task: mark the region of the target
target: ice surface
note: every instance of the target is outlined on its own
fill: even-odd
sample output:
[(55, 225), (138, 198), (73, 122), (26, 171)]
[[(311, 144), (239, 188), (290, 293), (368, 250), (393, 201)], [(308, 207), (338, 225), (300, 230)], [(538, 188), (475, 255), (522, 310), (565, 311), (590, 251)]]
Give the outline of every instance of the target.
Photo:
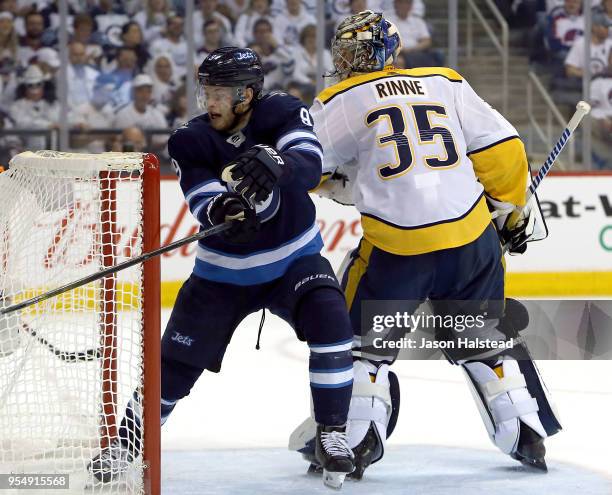
[[(500, 453), (492, 455), (487, 451), (446, 447), (414, 445), (390, 448), (383, 461), (370, 467), (361, 481), (346, 480), (341, 493), (356, 495), (429, 495), (491, 493), (498, 495), (588, 494), (593, 495), (610, 495), (612, 491), (612, 479), (582, 468), (559, 462), (550, 463), (548, 474), (533, 472)], [(200, 452), (166, 452), (163, 457), (163, 493), (187, 495), (263, 495), (284, 494), (300, 495), (323, 494), (331, 495), (335, 492), (323, 486), (320, 476), (306, 474), (307, 465), (298, 454), (290, 453), (283, 449), (244, 449)]]
[[(348, 494), (427, 494), (487, 493), (520, 495), (553, 493), (612, 494), (612, 423), (609, 418), (612, 411), (612, 361), (540, 361), (538, 365), (558, 406), (564, 431), (546, 441), (549, 474), (527, 472), (520, 464), (501, 453), (491, 444), (460, 370), (443, 361), (397, 362), (393, 369), (399, 376), (402, 393), (400, 417), (384, 460), (367, 472), (363, 483), (347, 482), (342, 491)], [(309, 412), (308, 351), (306, 344), (298, 341), (289, 327), (275, 317), (267, 317), (260, 352), (254, 349), (260, 315), (252, 315), (238, 328), (230, 345), (220, 374), (204, 373), (188, 398), (180, 402), (162, 430), (164, 494), (179, 494), (234, 495), (334, 493), (322, 486), (321, 481), (305, 474), (306, 465), (299, 455), (285, 450), (290, 433)]]

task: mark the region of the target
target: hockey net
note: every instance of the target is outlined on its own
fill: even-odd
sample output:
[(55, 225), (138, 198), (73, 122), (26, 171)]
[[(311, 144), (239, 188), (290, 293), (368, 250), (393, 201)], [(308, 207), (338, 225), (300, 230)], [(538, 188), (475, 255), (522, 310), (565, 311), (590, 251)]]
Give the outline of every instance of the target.
[[(158, 493), (159, 473), (159, 260), (155, 259), (26, 308), (0, 316), (0, 473), (70, 474), (70, 493)], [(12, 160), (9, 170), (0, 174), (0, 310), (157, 247), (159, 239), (159, 169), (156, 157), (137, 153), (106, 153), (94, 155), (42, 151), (21, 153)], [(130, 445), (134, 459), (127, 473), (114, 483), (102, 485), (87, 472), (90, 459), (117, 438), (119, 426), (129, 399), (137, 406), (142, 425), (128, 422), (128, 429), (142, 428), (143, 442)]]

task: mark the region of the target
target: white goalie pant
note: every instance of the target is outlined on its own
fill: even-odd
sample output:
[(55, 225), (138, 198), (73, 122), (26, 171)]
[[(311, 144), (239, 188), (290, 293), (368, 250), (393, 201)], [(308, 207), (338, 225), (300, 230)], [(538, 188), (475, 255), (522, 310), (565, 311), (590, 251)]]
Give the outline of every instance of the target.
[[(374, 365), (366, 361), (354, 361), (354, 379), (352, 396), (348, 416), (348, 441), (351, 448), (357, 447), (363, 441), (372, 423), (374, 425), (380, 446), (380, 450), (372, 462), (380, 460), (384, 454), (387, 436), (387, 429), (392, 412), (392, 406), (389, 376), (389, 366), (385, 363), (377, 369)], [(370, 373), (375, 377), (373, 382)]]
[(501, 377), (487, 364), (477, 361), (462, 363), (462, 367), (466, 373), (467, 380), (485, 426), (492, 441), (501, 451), (507, 454), (512, 454), (516, 452), (519, 441), (521, 422), (527, 425), (543, 438), (559, 430), (544, 427), (542, 417), (548, 423), (559, 424), (558, 415), (535, 366), (531, 361), (529, 367), (534, 369), (529, 380), (544, 394), (540, 394), (541, 400), (547, 402), (541, 410), (537, 400), (529, 391), (526, 377), (522, 372), (516, 359), (508, 354), (500, 357), (498, 363), (501, 363)]

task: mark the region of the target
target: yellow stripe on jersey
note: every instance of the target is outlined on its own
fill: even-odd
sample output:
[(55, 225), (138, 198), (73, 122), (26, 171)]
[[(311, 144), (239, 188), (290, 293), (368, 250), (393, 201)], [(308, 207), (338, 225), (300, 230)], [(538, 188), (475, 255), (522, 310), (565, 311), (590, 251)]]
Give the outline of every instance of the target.
[(482, 195), (469, 211), (459, 218), (447, 220), (443, 222), (428, 226), (407, 228), (388, 224), (376, 218), (363, 214), (361, 219), (365, 238), (378, 248), (387, 252), (398, 255), (416, 255), (465, 245), (479, 237), (491, 221), (491, 216), (484, 197)]
[(528, 167), (527, 158), (523, 142), (517, 137), (513, 136), (481, 149), (467, 153), (473, 164), (476, 174), (488, 195), (499, 201), (506, 202), (519, 206), (524, 206), (526, 198)]
[(359, 283), (366, 272), (371, 254), (374, 246), (363, 237), (360, 243), (358, 256), (350, 267), (347, 276), (347, 283), (344, 289), (347, 306), (349, 310), (350, 310), (356, 294)]
[(425, 68), (405, 69), (386, 69), (379, 71), (353, 76), (347, 79), (325, 89), (316, 97), (324, 104), (328, 102), (337, 95), (359, 85), (383, 78), (394, 77), (403, 75), (413, 77), (424, 77), (441, 76), (453, 82), (460, 82), (464, 80), (461, 75), (452, 69), (441, 67), (423, 67)]

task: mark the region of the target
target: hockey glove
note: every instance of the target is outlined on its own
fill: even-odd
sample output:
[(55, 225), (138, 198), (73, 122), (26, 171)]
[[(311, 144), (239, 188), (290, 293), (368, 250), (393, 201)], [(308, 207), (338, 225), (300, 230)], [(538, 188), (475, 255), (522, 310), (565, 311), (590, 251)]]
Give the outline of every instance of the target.
[(229, 192), (216, 195), (210, 202), (207, 208), (207, 216), (211, 225), (218, 225), (227, 222), (232, 222), (231, 228), (221, 233), (225, 238), (235, 243), (247, 243), (253, 240), (260, 228), (260, 222), (253, 207), (245, 198), (238, 194)]
[(238, 156), (237, 159), (225, 166), (221, 174), (223, 181), (234, 184), (234, 190), (247, 199), (257, 202), (261, 202), (266, 200), (281, 177), (285, 163), (279, 152), (271, 146), (259, 144), (254, 146), (244, 153)]

